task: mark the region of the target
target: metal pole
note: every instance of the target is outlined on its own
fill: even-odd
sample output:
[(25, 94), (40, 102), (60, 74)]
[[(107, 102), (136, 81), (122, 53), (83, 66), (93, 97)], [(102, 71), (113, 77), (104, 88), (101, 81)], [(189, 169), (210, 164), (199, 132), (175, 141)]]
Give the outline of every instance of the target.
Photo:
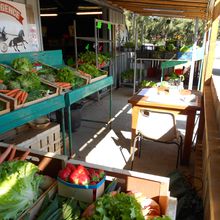
[(96, 26), (98, 21), (96, 20), (98, 19), (95, 19), (94, 26), (95, 40), (95, 46), (96, 60), (96, 66), (98, 69), (98, 40), (97, 37), (98, 39), (98, 35), (97, 31), (98, 33)]
[(62, 108), (61, 111), (62, 125), (61, 123), (62, 132), (63, 146), (63, 154), (66, 155), (67, 155), (66, 143), (66, 139), (65, 126), (65, 121), (64, 116), (65, 118), (64, 112), (64, 108)]
[(77, 153), (73, 151), (73, 146), (72, 131), (72, 124), (71, 111), (71, 107), (69, 106), (67, 107), (68, 119), (68, 127), (69, 141), (69, 155), (71, 158), (71, 154), (74, 153), (72, 152)]
[[(109, 103), (109, 122), (111, 120), (112, 116), (112, 85), (110, 86), (110, 90)], [(111, 126), (112, 122), (111, 121), (110, 125), (110, 129), (112, 128), (112, 124)]]
[(195, 21), (195, 29), (194, 42), (192, 50), (192, 58), (190, 72), (189, 80), (188, 89), (190, 89), (190, 91), (193, 87), (194, 70), (195, 66), (196, 52), (197, 43), (198, 31), (198, 18), (196, 18)]
[(134, 29), (135, 37), (135, 44), (134, 59), (134, 75), (133, 90), (133, 94), (135, 94), (136, 90), (136, 82), (137, 66), (137, 56), (136, 52), (137, 48), (137, 42), (138, 36), (137, 29), (136, 14), (135, 17)]
[(76, 29), (76, 23), (75, 19), (73, 23), (74, 29), (73, 27), (74, 33), (74, 37), (75, 51), (75, 58), (76, 68), (78, 68), (77, 55), (78, 57), (77, 52), (77, 42)]

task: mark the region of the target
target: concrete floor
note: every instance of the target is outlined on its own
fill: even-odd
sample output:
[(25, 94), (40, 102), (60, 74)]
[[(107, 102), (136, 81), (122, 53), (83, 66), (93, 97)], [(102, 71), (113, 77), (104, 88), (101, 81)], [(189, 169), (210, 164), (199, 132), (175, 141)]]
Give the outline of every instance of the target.
[[(130, 169), (130, 153), (129, 153), (131, 133), (131, 106), (127, 102), (129, 97), (132, 96), (132, 88), (123, 87), (113, 91), (112, 111), (113, 121), (111, 126), (99, 123), (82, 121), (80, 127), (73, 134), (74, 148), (79, 148), (79, 155), (73, 158), (88, 162), (117, 168), (126, 169)], [(136, 157), (133, 170), (156, 175), (166, 176), (175, 169), (177, 150), (176, 146), (174, 145), (161, 144), (149, 142), (143, 142), (141, 158)], [(81, 112), (82, 118), (103, 121), (107, 121), (109, 112), (109, 94), (100, 100), (100, 102), (94, 102), (82, 108)], [(184, 136), (185, 128), (185, 116), (177, 116), (177, 127)], [(194, 151), (192, 150), (190, 165), (186, 167), (178, 166), (181, 171), (189, 173), (193, 172), (193, 163)]]

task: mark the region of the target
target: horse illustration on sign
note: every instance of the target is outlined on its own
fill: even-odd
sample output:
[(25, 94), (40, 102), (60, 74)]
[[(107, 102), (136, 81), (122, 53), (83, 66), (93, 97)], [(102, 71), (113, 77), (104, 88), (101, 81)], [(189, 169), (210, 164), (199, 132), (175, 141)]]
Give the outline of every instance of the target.
[(18, 47), (19, 46), (23, 46), (25, 50), (26, 48), (24, 43), (28, 44), (28, 43), (24, 38), (25, 34), (24, 36), (24, 31), (21, 29), (18, 34), (18, 36), (12, 39), (9, 43), (9, 47), (13, 47), (15, 51), (21, 52), (20, 51)]

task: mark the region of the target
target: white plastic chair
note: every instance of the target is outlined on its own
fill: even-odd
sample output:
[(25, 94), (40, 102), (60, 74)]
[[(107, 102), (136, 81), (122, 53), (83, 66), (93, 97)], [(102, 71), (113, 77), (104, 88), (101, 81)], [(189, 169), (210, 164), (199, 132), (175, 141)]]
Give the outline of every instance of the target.
[(139, 111), (136, 131), (136, 135), (134, 139), (132, 152), (131, 157), (131, 169), (132, 171), (133, 167), (135, 152), (137, 141), (139, 141), (138, 148), (138, 152), (139, 152), (138, 156), (140, 157), (141, 151), (141, 140), (148, 140), (161, 143), (170, 144), (175, 144), (177, 147), (178, 152), (177, 150), (176, 168), (178, 168), (179, 160), (181, 159), (182, 153), (182, 147), (183, 141), (182, 137), (176, 127), (176, 124), (175, 117), (172, 113), (156, 111), (142, 109)]

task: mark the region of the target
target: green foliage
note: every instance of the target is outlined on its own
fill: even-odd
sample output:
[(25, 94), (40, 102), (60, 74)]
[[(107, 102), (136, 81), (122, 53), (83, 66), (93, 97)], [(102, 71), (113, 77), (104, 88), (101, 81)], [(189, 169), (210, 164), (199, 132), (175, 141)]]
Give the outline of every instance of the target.
[(74, 70), (69, 68), (70, 67), (65, 66), (65, 67), (59, 69), (56, 76), (56, 79), (61, 82), (68, 82), (72, 84), (73, 88), (76, 88), (81, 86), (85, 84), (85, 80), (84, 79), (79, 77)]
[[(81, 53), (79, 54), (79, 58), (81, 62), (90, 64), (95, 65), (96, 65), (96, 53), (92, 51), (87, 51), (83, 53)], [(110, 55), (108, 54), (103, 54), (99, 53), (98, 56), (98, 64), (102, 64), (104, 62), (108, 63), (106, 62), (110, 61)]]
[(33, 67), (31, 62), (28, 58), (24, 57), (20, 57), (22, 58), (17, 58), (12, 61), (12, 67), (17, 70), (25, 73), (28, 72), (30, 72), (31, 71)]
[(79, 70), (80, 70), (86, 73), (91, 75), (92, 77), (93, 78), (98, 77), (102, 75), (103, 75), (102, 71), (101, 71), (94, 66), (95, 65), (90, 65), (86, 63), (86, 64), (81, 65), (79, 66)]
[(10, 162), (5, 162), (1, 164), (0, 169), (0, 219), (4, 220), (9, 219), (18, 219), (18, 217), (23, 211), (31, 206), (37, 198), (39, 194), (39, 186), (41, 179), (40, 175), (37, 176), (35, 175), (38, 170), (38, 167), (31, 163), (26, 161), (14, 161)]
[[(167, 40), (175, 40), (179, 41), (181, 47), (182, 44), (190, 45), (193, 43), (194, 37), (194, 33), (195, 25), (194, 20), (188, 19), (180, 19), (150, 16), (137, 16), (136, 20), (137, 24), (137, 28), (138, 36), (139, 37), (138, 42), (141, 42), (141, 38), (143, 33), (143, 43), (153, 43), (156, 45), (165, 45)], [(129, 34), (129, 41), (134, 40), (133, 20), (133, 16), (131, 12), (125, 11), (126, 20), (126, 24), (128, 28)], [(204, 25), (201, 20), (199, 20), (198, 45), (201, 45), (203, 37)]]
[(143, 217), (141, 206), (135, 198), (135, 197), (129, 195), (124, 193), (119, 193), (114, 196), (107, 194), (97, 199), (95, 203), (95, 210), (93, 216), (89, 219), (93, 220), (104, 219), (116, 219), (133, 220), (131, 219), (140, 220), (144, 220), (144, 215)]
[(20, 84), (22, 89), (23, 89), (27, 92), (29, 92), (33, 90), (38, 90), (41, 86), (40, 78), (36, 73), (30, 72), (28, 72), (18, 77), (16, 81), (18, 81)]

